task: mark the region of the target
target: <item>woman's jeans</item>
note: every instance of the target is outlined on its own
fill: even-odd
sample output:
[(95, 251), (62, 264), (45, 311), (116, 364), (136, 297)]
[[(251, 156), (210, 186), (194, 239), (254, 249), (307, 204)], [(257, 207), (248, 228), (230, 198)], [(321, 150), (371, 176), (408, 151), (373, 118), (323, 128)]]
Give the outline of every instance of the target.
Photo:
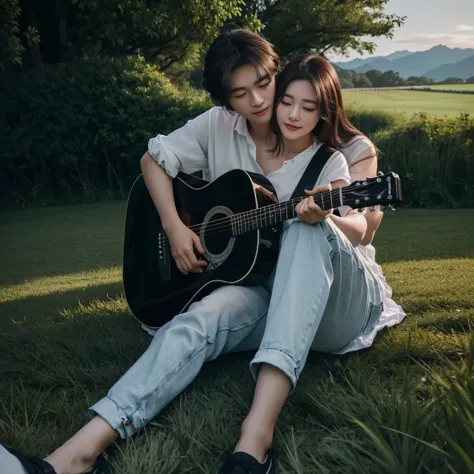
[(360, 262), (350, 243), (330, 220), (312, 225), (294, 220), (283, 234), (279, 258), (276, 270), (266, 285), (249, 287), (235, 286), (222, 286), (200, 301), (192, 304), (187, 312), (179, 315), (157, 331), (149, 347), (141, 357), (110, 390), (107, 396), (90, 408), (91, 415), (100, 414), (123, 438), (132, 435), (154, 417), (195, 379), (205, 362), (217, 358), (220, 354), (246, 350), (257, 350), (256, 354), (249, 366), (252, 374), (256, 379), (260, 363), (266, 363), (278, 367), (287, 375), (294, 387), (305, 363), (309, 350), (337, 352), (355, 338), (374, 326), (382, 312), (382, 297), (378, 282)]

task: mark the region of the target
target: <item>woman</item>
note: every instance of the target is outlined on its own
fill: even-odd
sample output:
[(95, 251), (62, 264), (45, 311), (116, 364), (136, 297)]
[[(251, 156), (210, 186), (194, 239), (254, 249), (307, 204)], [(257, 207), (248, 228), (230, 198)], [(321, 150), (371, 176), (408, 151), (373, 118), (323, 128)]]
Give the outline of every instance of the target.
[[(405, 313), (390, 299), (391, 293), (369, 250), (362, 250), (370, 243), (382, 217), (380, 209), (363, 213), (347, 209), (339, 209), (343, 217), (320, 212), (311, 201), (307, 200), (299, 204), (299, 219), (305, 222), (292, 222), (284, 235), (267, 316), (263, 329), (257, 327), (255, 332), (264, 331), (257, 354), (251, 363), (251, 370), (257, 382), (253, 403), (249, 413), (242, 425), (241, 437), (222, 472), (227, 473), (238, 472), (234, 466), (252, 466), (256, 473), (273, 472), (273, 461), (268, 452), (272, 442), (275, 423), (290, 390), (294, 388), (309, 350), (315, 350), (340, 354), (370, 346), (377, 331), (386, 325), (401, 321)], [(289, 62), (277, 78), (272, 127), (275, 137), (273, 151), (278, 157), (290, 154), (296, 141), (313, 139), (315, 143), (328, 143), (344, 152), (351, 168), (351, 180), (375, 176), (377, 171), (375, 149), (368, 139), (352, 126), (346, 117), (342, 105), (342, 96), (337, 76), (331, 65), (322, 58), (304, 54)], [(317, 117), (317, 124), (309, 134), (303, 123), (311, 117)], [(389, 313), (383, 314), (383, 305), (389, 305)], [(341, 228), (353, 245), (347, 244)]]

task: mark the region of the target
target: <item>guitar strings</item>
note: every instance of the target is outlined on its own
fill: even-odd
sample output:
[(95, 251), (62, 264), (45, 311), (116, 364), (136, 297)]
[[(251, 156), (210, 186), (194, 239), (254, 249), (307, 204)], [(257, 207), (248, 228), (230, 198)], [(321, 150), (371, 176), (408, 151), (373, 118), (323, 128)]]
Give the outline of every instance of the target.
[[(217, 219), (210, 224), (206, 229), (206, 235), (209, 235), (218, 232), (226, 231), (234, 226), (244, 226), (250, 223), (254, 223), (258, 213), (263, 209), (270, 209), (269, 212), (274, 211), (278, 211), (278, 207), (282, 208), (283, 205), (293, 204), (306, 198), (306, 196), (293, 199), (284, 203), (278, 203), (251, 210)], [(316, 196), (326, 196), (326, 198), (332, 194), (337, 197), (339, 194), (339, 187), (335, 190), (314, 195), (312, 199), (316, 199)], [(187, 227), (192, 230), (201, 228), (204, 223), (200, 223)], [(360, 189), (360, 186), (349, 186), (341, 188), (345, 190)], [(166, 244), (169, 240), (167, 236), (163, 240)], [(246, 217), (238, 219), (245, 214)], [(269, 218), (275, 217), (275, 215), (268, 217)], [(263, 216), (266, 220), (267, 217)]]
[[(287, 207), (288, 204), (294, 204), (306, 198), (312, 196), (301, 196), (303, 197), (298, 197), (283, 203), (277, 203), (246, 211), (221, 218), (212, 221), (212, 224), (215, 224), (223, 220), (228, 220), (229, 217), (242, 219), (239, 216), (246, 214), (250, 218), (248, 219), (253, 221), (255, 216), (251, 214), (256, 214), (264, 209), (272, 211), (278, 211), (278, 206), (283, 211), (283, 207)], [(313, 196), (314, 201), (318, 196), (322, 196), (324, 198), (335, 197), (339, 197), (340, 192), (339, 189), (341, 188), (336, 188), (338, 189), (323, 192)], [(350, 185), (342, 188), (343, 192), (355, 189), (360, 189), (360, 186), (354, 186)], [(198, 223), (200, 224), (195, 224), (188, 227), (192, 230), (195, 228), (200, 228), (203, 223)], [(244, 224), (247, 221), (243, 220)], [(209, 228), (214, 228), (214, 225)]]
[[(286, 209), (289, 204), (295, 204), (310, 196), (303, 196), (287, 201), (284, 203), (277, 203), (228, 216), (214, 220), (206, 228), (206, 235), (210, 235), (219, 232), (226, 231), (234, 227), (243, 227), (251, 223), (255, 223), (255, 220), (258, 218), (257, 213), (263, 210), (267, 213), (276, 212), (276, 214), (264, 216), (266, 215), (260, 216), (260, 220), (270, 220), (283, 212), (283, 205)], [(356, 189), (361, 189), (361, 186), (356, 186), (350, 185), (343, 188), (338, 188), (334, 190), (324, 192), (313, 196), (314, 201), (316, 197), (320, 197), (328, 199), (331, 197), (340, 197), (340, 189), (341, 189), (345, 192)], [(204, 224), (200, 223), (187, 227), (192, 230), (194, 229), (199, 230)], [(166, 236), (162, 239), (164, 244), (168, 244), (170, 239)], [(246, 215), (244, 217), (238, 217)]]
[[(273, 205), (270, 205), (220, 218), (210, 222), (206, 227), (206, 235), (209, 235), (230, 230), (234, 227), (243, 227), (251, 223), (255, 223), (255, 220), (258, 218), (257, 213), (263, 209), (268, 210), (269, 215), (274, 210), (274, 215), (268, 217), (262, 216), (263, 219), (271, 219), (276, 217), (283, 212), (287, 213), (283, 208), (283, 204), (277, 203)], [(188, 227), (189, 229), (194, 230), (198, 233), (203, 224), (202, 222)], [(304, 196), (290, 201), (285, 202), (286, 205), (303, 200)], [(163, 243), (168, 243), (169, 239), (166, 235), (163, 239)], [(276, 209), (279, 207), (280, 205), (280, 209)]]

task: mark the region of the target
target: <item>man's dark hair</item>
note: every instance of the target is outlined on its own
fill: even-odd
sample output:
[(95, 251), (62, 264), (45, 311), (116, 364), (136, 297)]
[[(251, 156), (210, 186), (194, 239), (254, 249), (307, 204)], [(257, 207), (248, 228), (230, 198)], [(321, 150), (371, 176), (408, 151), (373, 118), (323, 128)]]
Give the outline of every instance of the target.
[(249, 64), (256, 67), (261, 67), (270, 78), (276, 75), (280, 64), (279, 57), (274, 46), (262, 37), (245, 29), (235, 29), (222, 33), (211, 45), (206, 54), (203, 75), (203, 86), (210, 94), (215, 104), (222, 106), (231, 111), (233, 110), (229, 102), (230, 80), (231, 74), (238, 68)]

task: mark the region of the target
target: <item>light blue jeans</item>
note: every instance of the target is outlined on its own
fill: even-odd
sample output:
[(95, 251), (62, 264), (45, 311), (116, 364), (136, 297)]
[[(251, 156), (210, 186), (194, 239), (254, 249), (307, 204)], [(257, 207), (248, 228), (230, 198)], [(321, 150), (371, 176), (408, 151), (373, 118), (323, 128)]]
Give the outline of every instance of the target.
[(382, 312), (382, 295), (377, 281), (359, 260), (350, 243), (336, 227), (328, 221), (314, 225), (294, 221), (283, 234), (277, 268), (267, 284), (253, 287), (227, 286), (219, 288), (159, 329), (145, 353), (108, 392), (107, 396), (90, 408), (91, 417), (98, 413), (124, 438), (132, 435), (154, 417), (195, 379), (205, 362), (217, 358), (220, 354), (246, 350), (257, 350), (256, 354), (250, 365), (252, 374), (256, 379), (260, 363), (268, 363), (281, 369), (289, 378), (294, 388), (305, 363), (309, 350), (329, 352), (340, 350), (355, 338), (374, 326)]

